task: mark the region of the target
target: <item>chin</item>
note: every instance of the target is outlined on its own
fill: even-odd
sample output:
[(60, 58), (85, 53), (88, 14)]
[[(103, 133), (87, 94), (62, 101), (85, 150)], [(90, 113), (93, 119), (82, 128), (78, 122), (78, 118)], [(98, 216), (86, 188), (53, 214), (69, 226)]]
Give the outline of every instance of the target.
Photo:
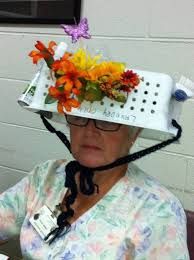
[(99, 167), (100, 166), (105, 165), (105, 163), (95, 160), (96, 161), (92, 160), (91, 161), (85, 160), (78, 160), (80, 164), (82, 164), (84, 166), (91, 168)]
[(108, 164), (108, 162), (105, 162), (105, 160), (101, 158), (93, 157), (87, 157), (83, 156), (85, 157), (74, 158), (82, 165), (90, 168), (93, 168)]

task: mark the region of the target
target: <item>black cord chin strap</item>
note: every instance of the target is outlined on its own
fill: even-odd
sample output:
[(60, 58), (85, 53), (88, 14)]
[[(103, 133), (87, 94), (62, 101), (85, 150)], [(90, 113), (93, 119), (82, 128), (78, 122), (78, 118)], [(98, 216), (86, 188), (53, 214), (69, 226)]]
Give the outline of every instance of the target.
[[(106, 170), (134, 161), (160, 149), (165, 147), (176, 141), (181, 137), (182, 129), (180, 125), (174, 120), (172, 120), (172, 124), (178, 131), (176, 136), (160, 143), (155, 145), (132, 154), (127, 155), (118, 159), (111, 163), (106, 165), (93, 168), (89, 168), (82, 165), (77, 161), (72, 161), (67, 164), (65, 169), (66, 173), (65, 187), (69, 188), (70, 193), (65, 199), (66, 211), (61, 213), (58, 217), (57, 220), (58, 227), (54, 230), (49, 233), (45, 239), (46, 241), (52, 235), (54, 236), (49, 240), (49, 244), (51, 243), (58, 237), (63, 233), (63, 234), (67, 233), (70, 229), (71, 224), (67, 221), (74, 215), (74, 211), (71, 207), (75, 200), (77, 196), (78, 192), (75, 176), (79, 171), (80, 173), (79, 184), (80, 190), (83, 194), (88, 195), (94, 194), (95, 190), (98, 192), (99, 190), (97, 185), (93, 183), (93, 177), (95, 171), (102, 171)], [(45, 126), (50, 132), (55, 133), (66, 146), (71, 153), (70, 144), (66, 136), (62, 132), (58, 131), (41, 115), (41, 118)]]
[(92, 169), (95, 171), (100, 171), (109, 169), (120, 165), (134, 161), (140, 158), (144, 157), (144, 156), (156, 151), (165, 147), (176, 141), (180, 138), (182, 133), (182, 129), (180, 125), (173, 119), (172, 122), (172, 124), (178, 131), (176, 136), (169, 139), (160, 143), (150, 147), (134, 153), (132, 154), (127, 155), (118, 159), (114, 162), (107, 165), (94, 168)]
[(40, 115), (41, 119), (42, 119), (43, 123), (49, 132), (50, 131), (51, 133), (55, 133), (67, 148), (71, 154), (71, 152), (70, 143), (65, 134), (64, 134), (60, 131), (56, 130), (46, 119), (43, 115)]

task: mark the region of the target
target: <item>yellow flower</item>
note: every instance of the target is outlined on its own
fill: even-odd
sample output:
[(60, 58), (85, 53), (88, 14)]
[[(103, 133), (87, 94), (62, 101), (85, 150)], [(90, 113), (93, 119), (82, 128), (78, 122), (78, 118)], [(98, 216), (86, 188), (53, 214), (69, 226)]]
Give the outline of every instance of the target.
[(115, 62), (106, 62), (106, 61), (99, 64), (92, 69), (88, 72), (90, 80), (95, 81), (107, 81), (111, 82), (115, 81), (120, 80), (121, 73), (123, 73), (124, 72), (125, 66), (123, 63)]
[(72, 57), (71, 60), (74, 64), (78, 70), (88, 70), (92, 68), (96, 65), (98, 61), (101, 57), (100, 55), (97, 55), (93, 57), (87, 52), (86, 51), (85, 49), (81, 48), (77, 50)]

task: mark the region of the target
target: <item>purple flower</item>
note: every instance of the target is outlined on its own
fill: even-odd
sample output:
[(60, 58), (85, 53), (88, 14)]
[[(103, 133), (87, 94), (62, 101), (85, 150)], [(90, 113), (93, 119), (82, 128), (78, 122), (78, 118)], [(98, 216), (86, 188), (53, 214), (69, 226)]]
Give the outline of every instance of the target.
[(177, 218), (181, 225), (182, 224), (185, 222), (185, 215), (184, 215), (182, 207), (177, 203), (176, 202), (172, 202), (171, 207), (172, 211), (176, 214)]
[(75, 255), (69, 251), (65, 253), (61, 258), (61, 259), (66, 260), (71, 260), (75, 259)]

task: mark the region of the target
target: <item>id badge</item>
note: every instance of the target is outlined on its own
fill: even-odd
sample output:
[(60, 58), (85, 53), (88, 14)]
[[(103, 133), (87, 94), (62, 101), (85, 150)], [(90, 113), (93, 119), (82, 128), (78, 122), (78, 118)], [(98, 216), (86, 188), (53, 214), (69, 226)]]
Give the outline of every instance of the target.
[(43, 207), (39, 209), (39, 211), (32, 216), (29, 220), (32, 225), (37, 232), (43, 240), (44, 240), (47, 235), (53, 230), (58, 227), (57, 223), (57, 219), (55, 215), (45, 204)]

